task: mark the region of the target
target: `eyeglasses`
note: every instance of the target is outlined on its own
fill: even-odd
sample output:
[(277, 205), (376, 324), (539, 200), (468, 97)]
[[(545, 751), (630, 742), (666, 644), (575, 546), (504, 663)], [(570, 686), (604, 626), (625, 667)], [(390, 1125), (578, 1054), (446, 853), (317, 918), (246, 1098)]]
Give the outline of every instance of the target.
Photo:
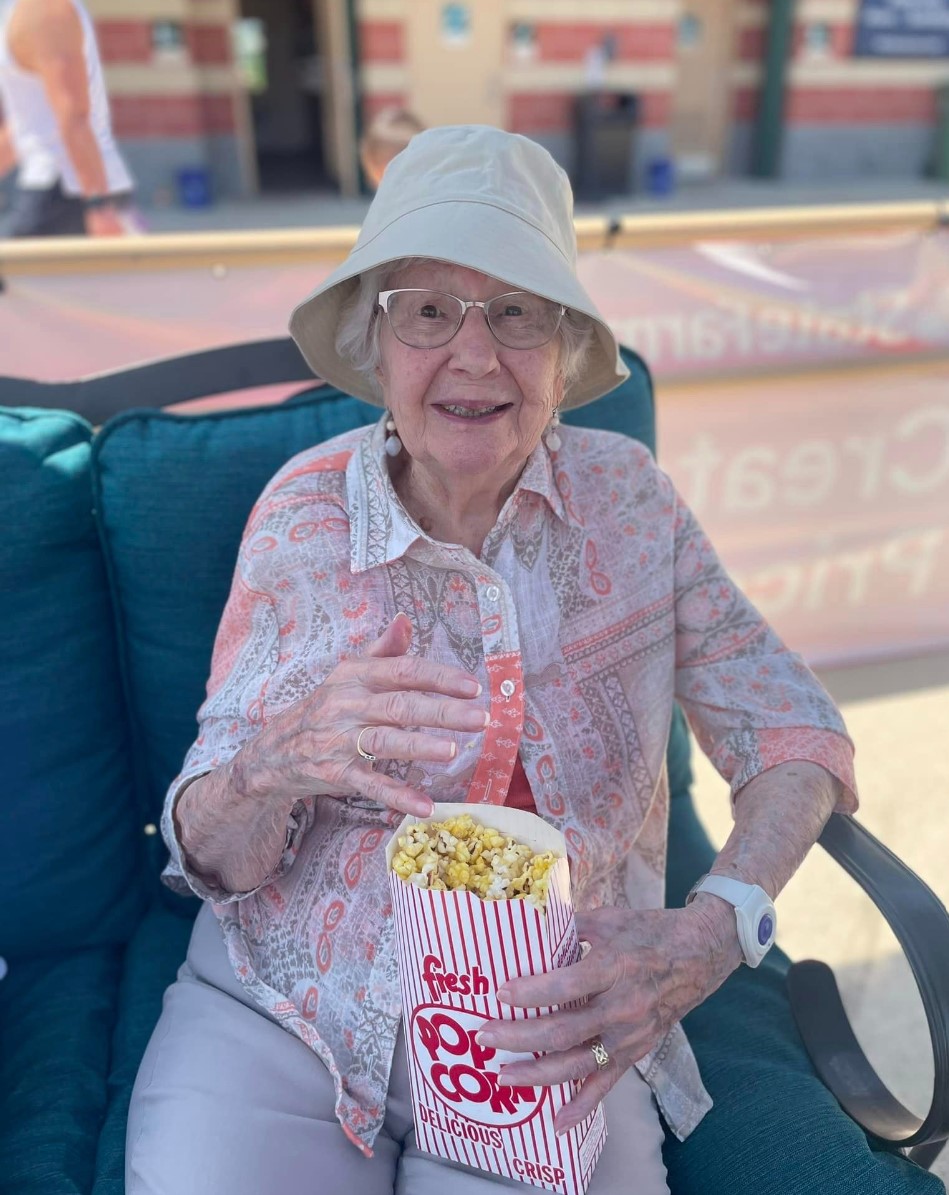
[(380, 291), (377, 303), (386, 313), (391, 329), (398, 340), (410, 347), (429, 349), (444, 346), (458, 333), (469, 308), (480, 308), (494, 337), (504, 346), (514, 349), (531, 349), (540, 347), (551, 340), (558, 330), (566, 309), (563, 305), (528, 292), (516, 291), (497, 296), (485, 302), (463, 300), (445, 292), (415, 288)]

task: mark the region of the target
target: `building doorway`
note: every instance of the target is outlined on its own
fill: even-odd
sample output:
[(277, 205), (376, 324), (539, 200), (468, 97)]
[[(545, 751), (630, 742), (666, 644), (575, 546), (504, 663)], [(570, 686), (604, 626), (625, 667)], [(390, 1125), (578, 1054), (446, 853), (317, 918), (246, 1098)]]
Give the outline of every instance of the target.
[(731, 90), (728, 81), (733, 56), (734, 34), (733, 0), (682, 0), (678, 27), (677, 50), (677, 81), (670, 124), (670, 139), (678, 176), (686, 181), (710, 179), (722, 174), (730, 115)]
[(405, 17), (408, 73), (410, 81), (409, 106), (425, 125), (479, 123), (504, 127), (503, 53), (506, 24), (506, 3), (502, 0), (461, 0), (451, 3), (440, 0), (410, 0)]
[(324, 188), (331, 185), (324, 143), (324, 53), (320, 43), (312, 0), (240, 0), (240, 17), (237, 28), (237, 52), (249, 94), (251, 137), (260, 191), (270, 193)]

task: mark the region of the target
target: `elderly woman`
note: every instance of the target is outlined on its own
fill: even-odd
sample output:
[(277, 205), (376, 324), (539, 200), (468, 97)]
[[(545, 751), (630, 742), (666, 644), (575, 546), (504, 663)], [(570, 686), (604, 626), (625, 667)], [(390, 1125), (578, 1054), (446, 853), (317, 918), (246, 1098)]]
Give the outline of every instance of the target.
[[(590, 1195), (666, 1193), (661, 1120), (684, 1138), (711, 1107), (679, 1022), (743, 961), (756, 966), (773, 939), (773, 899), (800, 863), (833, 809), (853, 810), (852, 748), (836, 710), (805, 665), (788, 652), (728, 578), (695, 520), (642, 445), (614, 434), (558, 427), (560, 411), (605, 394), (625, 376), (612, 335), (577, 279), (570, 189), (564, 174), (538, 144), (487, 127), (437, 128), (418, 135), (388, 169), (352, 255), (292, 316), (292, 331), (316, 373), (386, 409), (378, 423), (307, 450), (278, 472), (251, 513), (218, 636), (198, 737), (168, 795), (163, 828), (171, 853), (167, 882), (204, 898), (185, 965), (168, 995), (133, 1094), (128, 1141), (128, 1195), (397, 1192), (472, 1195), (514, 1183), (421, 1153), (413, 1131), (384, 843), (405, 811), (428, 817), (442, 800), (510, 804), (535, 811), (565, 834), (580, 934), (592, 947), (578, 965), (509, 983), (506, 1000), (529, 1007), (587, 1001), (545, 1017), (494, 1024), (486, 1043), (537, 1057), (508, 1065), (504, 1081), (535, 1085), (583, 1080), (557, 1127), (564, 1130), (604, 1101), (610, 1133)], [(734, 796), (735, 827), (709, 876), (685, 909), (662, 908), (668, 805), (665, 752), (676, 697)]]

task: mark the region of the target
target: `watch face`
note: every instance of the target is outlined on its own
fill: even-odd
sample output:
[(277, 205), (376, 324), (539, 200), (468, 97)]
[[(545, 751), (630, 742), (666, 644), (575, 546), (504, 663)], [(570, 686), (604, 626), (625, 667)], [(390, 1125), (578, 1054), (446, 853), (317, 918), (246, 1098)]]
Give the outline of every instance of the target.
[(758, 943), (762, 946), (768, 945), (772, 939), (774, 934), (774, 919), (770, 914), (766, 914), (758, 921), (757, 934)]

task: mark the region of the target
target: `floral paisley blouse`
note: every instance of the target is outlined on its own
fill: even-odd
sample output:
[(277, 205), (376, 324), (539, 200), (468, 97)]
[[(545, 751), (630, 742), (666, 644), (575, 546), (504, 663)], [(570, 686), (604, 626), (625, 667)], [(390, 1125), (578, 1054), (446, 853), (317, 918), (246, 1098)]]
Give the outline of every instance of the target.
[[(297, 802), (288, 821), (285, 851), (275, 872), (253, 892), (218, 892), (187, 871), (170, 813), (185, 783), (227, 761), (277, 713), (319, 685), (343, 658), (363, 652), (399, 610), (414, 622), (413, 652), (459, 666), (480, 680), (491, 721), (484, 733), (459, 735), (456, 756), (446, 764), (393, 761), (378, 764), (441, 801), (503, 802), (519, 759), (539, 813), (566, 836), (576, 906), (662, 907), (669, 798), (665, 758), (674, 699), (680, 702), (701, 745), (734, 793), (761, 771), (791, 759), (817, 762), (843, 782), (842, 812), (855, 809), (852, 745), (835, 706), (799, 657), (789, 652), (729, 579), (696, 521), (644, 446), (617, 434), (563, 427), (558, 451), (538, 445), (477, 558), (464, 547), (431, 540), (409, 517), (389, 481), (382, 422), (319, 445), (295, 457), (272, 479), (250, 515), (218, 635), (197, 738), (167, 796), (162, 829), (171, 853), (164, 880), (213, 902), (235, 971), (252, 999), (320, 1056), (335, 1080), (337, 1116), (350, 1139), (368, 1155), (383, 1120), (389, 1075), (401, 1012), (392, 914), (384, 858), (385, 843), (400, 818), (364, 799), (310, 798)], [(681, 1027), (677, 1027), (638, 1065), (672, 1131), (684, 1138), (712, 1105)]]

